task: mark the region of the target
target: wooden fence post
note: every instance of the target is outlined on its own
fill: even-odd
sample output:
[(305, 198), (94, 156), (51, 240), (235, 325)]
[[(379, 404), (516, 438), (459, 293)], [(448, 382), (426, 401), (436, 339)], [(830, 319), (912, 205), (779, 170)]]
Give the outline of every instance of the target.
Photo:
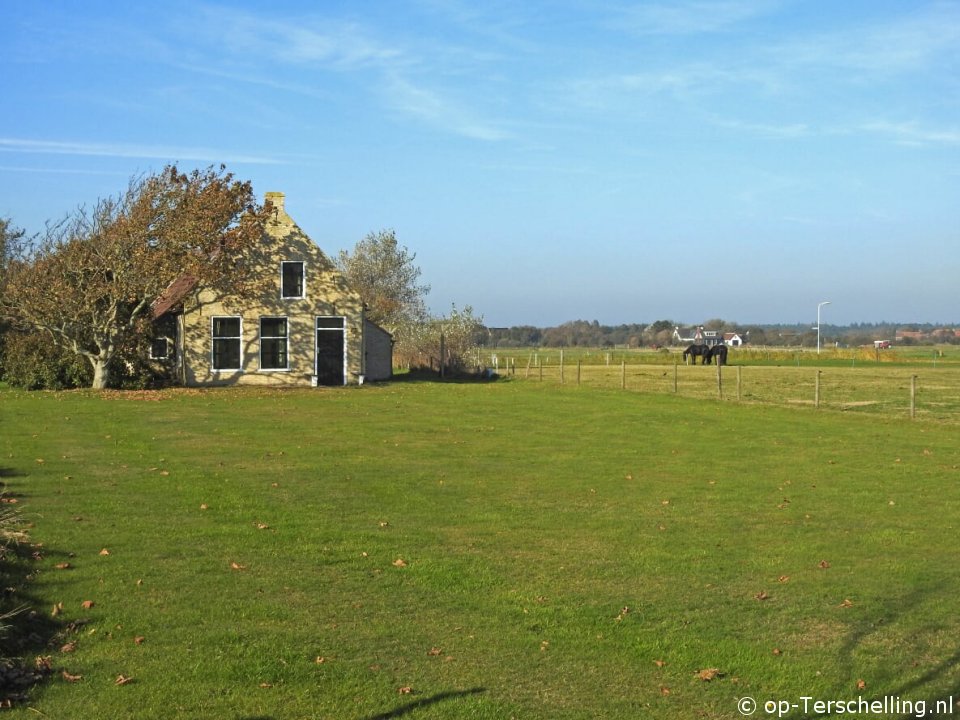
[(542, 358), (540, 358), (538, 353), (537, 360), (539, 372), (539, 379), (542, 383), (543, 379), (543, 363)]
[(916, 387), (917, 375), (911, 375), (910, 400), (910, 417), (915, 419), (916, 411)]
[(718, 362), (716, 363), (717, 375), (718, 397), (721, 401), (723, 399), (722, 380), (722, 365), (718, 357)]
[(673, 392), (676, 394), (678, 390), (678, 368), (679, 364), (676, 360), (674, 365), (673, 384)]
[(815, 408), (819, 408), (820, 404), (820, 391), (821, 371), (817, 370), (816, 376), (815, 387)]
[(621, 389), (625, 389), (626, 385), (625, 362), (623, 359), (621, 362)]

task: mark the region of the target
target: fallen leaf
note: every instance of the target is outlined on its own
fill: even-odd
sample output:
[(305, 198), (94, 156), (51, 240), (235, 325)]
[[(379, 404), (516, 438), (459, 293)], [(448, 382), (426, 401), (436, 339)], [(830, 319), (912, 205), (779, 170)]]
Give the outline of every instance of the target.
[(430, 656), (438, 656), (442, 653), (442, 649), (437, 647), (432, 647), (430, 651), (428, 651), (427, 655)]
[(671, 689), (665, 686), (661, 686), (659, 689), (661, 695), (663, 696), (667, 696), (671, 694)]
[(100, 556), (108, 556), (111, 554), (109, 550), (107, 548), (103, 548), (99, 553)]
[(267, 689), (273, 687), (272, 683), (263, 682), (259, 684), (260, 689), (261, 688)]
[(778, 582), (782, 583), (786, 583), (790, 580), (790, 576), (788, 575), (782, 575), (778, 578)]
[(831, 565), (828, 561), (824, 560), (821, 560), (818, 565), (820, 569), (826, 569), (831, 567)]
[(766, 600), (770, 598), (770, 595), (765, 591), (761, 591), (754, 596), (756, 600), (762, 601)]
[(840, 603), (838, 607), (845, 608), (849, 608), (853, 606), (853, 603), (849, 598), (845, 599)]
[(137, 645), (142, 645), (145, 640), (145, 636), (136, 636), (134, 639), (134, 643)]
[(862, 679), (858, 679), (856, 684), (857, 690), (861, 690), (866, 688), (866, 684), (864, 680)]
[(55, 565), (55, 568), (61, 570), (69, 569), (73, 566), (68, 562), (63, 562)]
[(774, 654), (772, 655), (778, 656), (782, 655), (782, 651), (778, 648), (774, 648), (772, 652)]
[(398, 689), (398, 693), (402, 695), (408, 694), (412, 694), (414, 689), (410, 686), (403, 686)]
[(231, 569), (240, 571), (245, 570), (246, 570), (248, 566), (240, 564), (236, 562), (231, 562), (231, 566), (230, 564)]
[(207, 510), (209, 506), (206, 503), (202, 503), (200, 506), (200, 510)]
[(696, 674), (698, 678), (702, 681), (708, 682), (719, 677), (723, 677), (721, 671), (717, 668), (708, 668), (698, 671)]
[(659, 668), (663, 668), (666, 664), (666, 662), (662, 660), (659, 659), (654, 661), (654, 664)]
[(262, 530), (270, 529), (270, 527), (268, 524), (260, 522), (256, 522), (255, 525), (257, 529)]
[(63, 603), (59, 602), (53, 606), (51, 614), (52, 617), (56, 617), (63, 612)]
[(70, 642), (65, 644), (60, 648), (60, 652), (65, 653), (69, 653), (75, 651), (76, 647), (76, 643)]
[(115, 684), (118, 685), (124, 685), (129, 683), (133, 681), (133, 678), (121, 674), (116, 677)]
[(62, 677), (69, 682), (73, 683), (82, 680), (83, 676), (81, 675), (75, 675), (71, 674), (64, 669), (62, 672)]
[(326, 662), (326, 658), (322, 656), (317, 656), (315, 659), (315, 664), (323, 664)]
[(402, 568), (407, 566), (407, 562), (402, 559), (403, 558), (399, 558), (392, 562), (394, 567)]
[(94, 607), (95, 603), (94, 601), (90, 600), (86, 600), (81, 603), (81, 607), (84, 609), (90, 609)]

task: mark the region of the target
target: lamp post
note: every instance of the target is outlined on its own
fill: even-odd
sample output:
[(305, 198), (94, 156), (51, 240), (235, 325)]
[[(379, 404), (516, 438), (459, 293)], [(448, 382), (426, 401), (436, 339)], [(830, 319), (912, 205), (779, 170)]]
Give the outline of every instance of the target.
[(820, 315), (822, 306), (832, 303), (829, 301), (821, 301), (817, 306), (817, 354), (820, 355), (820, 327), (821, 329)]

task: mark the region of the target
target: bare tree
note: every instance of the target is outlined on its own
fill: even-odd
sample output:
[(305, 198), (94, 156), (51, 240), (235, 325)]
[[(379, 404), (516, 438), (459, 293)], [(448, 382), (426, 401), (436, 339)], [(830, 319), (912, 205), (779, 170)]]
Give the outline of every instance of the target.
[(336, 262), (338, 269), (343, 273), (351, 287), (359, 293), (367, 309), (367, 317), (394, 333), (407, 326), (423, 323), (427, 317), (425, 297), (430, 290), (429, 286), (418, 284), (421, 272), (414, 262), (417, 256), (404, 247), (399, 247), (394, 230), (384, 230), (368, 235), (357, 243), (352, 253), (345, 251), (339, 253)]
[(44, 237), (23, 256), (9, 260), (5, 285), (0, 290), (0, 313), (19, 324), (44, 332), (52, 342), (87, 359), (93, 368), (93, 388), (104, 388), (110, 384), (109, 364), (125, 341), (145, 330), (153, 301), (176, 279), (187, 274), (206, 286), (242, 294), (253, 285), (253, 275), (243, 260), (245, 252), (261, 239), (266, 210), (256, 204), (250, 183), (237, 181), (223, 166), (184, 174), (171, 165), (160, 173), (131, 179), (126, 192), (114, 198), (100, 199), (91, 211), (81, 208), (62, 223), (49, 227)]

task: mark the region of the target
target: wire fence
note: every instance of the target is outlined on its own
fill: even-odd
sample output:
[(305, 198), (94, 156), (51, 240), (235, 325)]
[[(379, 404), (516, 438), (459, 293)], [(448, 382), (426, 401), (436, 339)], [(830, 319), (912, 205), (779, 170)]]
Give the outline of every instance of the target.
[(657, 357), (651, 354), (639, 361), (629, 362), (627, 357), (600, 357), (600, 361), (588, 362), (584, 357), (568, 358), (561, 353), (532, 354), (520, 358), (501, 354), (491, 354), (485, 365), (500, 374), (527, 381), (589, 389), (620, 389), (625, 391), (672, 394), (706, 400), (763, 403), (904, 417), (960, 421), (960, 365), (946, 363), (915, 365), (867, 362), (816, 366), (815, 359), (805, 358), (803, 362), (764, 365), (750, 364), (740, 354), (736, 363), (723, 366), (686, 365), (675, 357), (660, 358), (660, 363), (650, 362)]

